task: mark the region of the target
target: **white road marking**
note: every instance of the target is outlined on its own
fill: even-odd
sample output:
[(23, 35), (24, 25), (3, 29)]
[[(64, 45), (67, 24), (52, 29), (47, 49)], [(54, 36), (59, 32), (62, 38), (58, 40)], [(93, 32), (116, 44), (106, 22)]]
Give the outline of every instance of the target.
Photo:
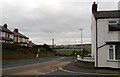
[(59, 59), (56, 60), (60, 60), (66, 57), (62, 57)]
[(56, 70), (53, 70), (49, 72), (43, 73), (43, 75), (50, 73), (51, 73), (58, 70), (59, 69), (54, 69)]

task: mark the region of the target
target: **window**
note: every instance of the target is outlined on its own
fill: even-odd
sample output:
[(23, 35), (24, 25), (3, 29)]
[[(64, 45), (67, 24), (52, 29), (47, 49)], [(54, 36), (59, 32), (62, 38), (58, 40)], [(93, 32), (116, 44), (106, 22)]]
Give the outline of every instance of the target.
[(9, 35), (10, 34), (6, 33), (6, 37), (9, 37)]
[(115, 59), (119, 60), (118, 59), (120, 60), (120, 45), (116, 45), (115, 48)]
[(109, 45), (109, 59), (112, 60), (120, 60), (120, 45)]
[(27, 46), (27, 44), (24, 44), (24, 46)]
[(2, 37), (5, 37), (5, 32), (2, 32)]
[(18, 37), (18, 41), (19, 43), (21, 39), (19, 38), (21, 37)]
[(120, 25), (118, 24), (109, 24), (109, 31), (120, 31)]
[(21, 36), (21, 42), (23, 42), (23, 38)]
[(13, 34), (10, 34), (10, 38), (13, 39)]
[(118, 20), (118, 23), (120, 23), (120, 20)]
[(109, 21), (109, 31), (120, 31), (120, 20), (116, 21)]
[(118, 21), (113, 20), (111, 21), (108, 22), (110, 23), (116, 23)]
[(14, 42), (17, 42), (17, 37), (15, 35), (14, 40)]
[(25, 39), (25, 42), (27, 42), (27, 39)]
[(114, 59), (114, 50), (112, 45), (110, 45), (109, 48), (109, 59)]

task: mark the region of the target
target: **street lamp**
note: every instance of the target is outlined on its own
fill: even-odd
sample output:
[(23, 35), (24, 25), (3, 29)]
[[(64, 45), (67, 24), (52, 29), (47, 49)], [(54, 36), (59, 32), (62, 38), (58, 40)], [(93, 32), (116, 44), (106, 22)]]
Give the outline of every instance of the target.
[(78, 29), (81, 30), (81, 51), (82, 49), (82, 29)]

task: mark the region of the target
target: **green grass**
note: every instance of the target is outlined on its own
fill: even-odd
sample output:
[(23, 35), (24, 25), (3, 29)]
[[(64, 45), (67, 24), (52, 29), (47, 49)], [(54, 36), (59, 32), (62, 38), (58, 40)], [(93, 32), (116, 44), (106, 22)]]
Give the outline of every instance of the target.
[(70, 55), (74, 52), (72, 51), (80, 52), (82, 50), (80, 49), (55, 49), (57, 55), (58, 54), (66, 55)]
[(48, 57), (49, 56), (44, 56), (40, 57), (25, 57), (21, 58), (9, 59), (3, 59), (2, 62), (8, 62), (13, 61), (26, 60), (36, 59)]

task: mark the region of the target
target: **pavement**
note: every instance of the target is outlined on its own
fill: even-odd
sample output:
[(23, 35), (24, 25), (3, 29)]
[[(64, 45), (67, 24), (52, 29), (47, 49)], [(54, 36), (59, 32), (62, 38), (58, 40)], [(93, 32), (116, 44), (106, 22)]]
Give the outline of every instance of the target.
[(120, 75), (120, 70), (117, 70), (113, 69), (115, 70), (111, 69), (101, 69), (89, 68), (85, 68), (77, 66), (77, 61), (74, 61), (69, 64), (61, 68), (61, 70), (67, 70), (72, 71), (78, 73), (83, 73), (94, 74), (98, 73), (96, 74), (107, 74), (111, 75), (109, 74), (114, 75), (114, 74), (117, 75), (117, 74)]

